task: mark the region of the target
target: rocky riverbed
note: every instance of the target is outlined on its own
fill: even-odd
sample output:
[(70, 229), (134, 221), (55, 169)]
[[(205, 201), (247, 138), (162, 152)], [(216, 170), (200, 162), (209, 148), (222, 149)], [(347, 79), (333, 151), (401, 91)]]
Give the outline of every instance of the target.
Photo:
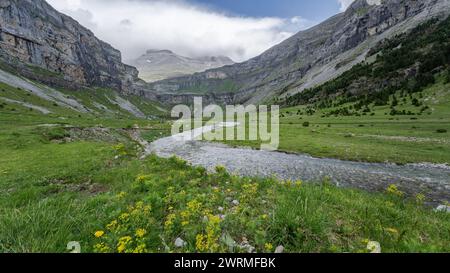
[[(355, 188), (377, 192), (384, 191), (390, 184), (395, 184), (410, 197), (420, 193), (424, 194), (431, 205), (439, 205), (450, 201), (450, 167), (446, 165), (424, 164), (413, 164), (401, 165), (381, 163), (370, 163), (346, 161), (323, 158), (315, 158), (307, 155), (255, 150), (247, 148), (233, 148), (226, 145), (195, 140), (196, 135), (201, 134), (201, 129), (197, 129), (193, 132), (160, 139), (146, 146), (146, 155), (153, 153), (159, 156), (166, 157), (177, 156), (196, 166), (202, 166), (211, 171), (218, 165), (224, 166), (232, 173), (244, 176), (261, 176), (266, 177), (275, 176), (281, 179), (301, 180), (311, 182), (323, 181), (325, 179), (329, 179), (338, 186)], [(220, 126), (233, 126), (233, 124), (221, 124)]]

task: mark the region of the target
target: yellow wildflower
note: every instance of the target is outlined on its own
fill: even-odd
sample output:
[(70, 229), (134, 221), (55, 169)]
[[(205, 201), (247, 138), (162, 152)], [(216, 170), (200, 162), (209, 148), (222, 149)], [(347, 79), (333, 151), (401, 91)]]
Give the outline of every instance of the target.
[(173, 214), (169, 214), (166, 219), (165, 224), (166, 229), (169, 229), (173, 226), (174, 222), (175, 218), (176, 220), (176, 215), (172, 213)]
[(152, 177), (149, 175), (138, 175), (136, 179), (136, 182), (141, 183), (143, 183), (150, 179)]
[(421, 194), (417, 194), (416, 197), (416, 202), (420, 204), (424, 202), (426, 197), (424, 196), (426, 195)]
[(198, 212), (200, 209), (202, 205), (201, 203), (196, 200), (193, 200), (187, 203), (188, 210), (194, 213)]
[(133, 251), (134, 254), (139, 254), (147, 252), (146, 245), (147, 244), (141, 244), (137, 246)]
[(96, 231), (94, 234), (96, 238), (98, 238), (102, 237), (105, 233), (104, 231)]
[(107, 225), (107, 229), (111, 231), (115, 229), (116, 228), (118, 224), (117, 220), (113, 220), (112, 222)]
[(135, 237), (142, 238), (146, 235), (146, 232), (147, 234), (146, 230), (142, 229), (137, 229), (135, 235), (137, 236)]
[(393, 184), (389, 186), (386, 191), (387, 191), (387, 193), (400, 197), (401, 197), (405, 194), (403, 192), (398, 189), (397, 185)]
[(265, 246), (266, 251), (272, 251), (273, 249), (273, 245), (270, 243), (266, 243)]
[(132, 240), (133, 239), (129, 236), (125, 236), (125, 237), (120, 238), (118, 243), (117, 246), (117, 251), (120, 253), (124, 253), (126, 250), (127, 246)]
[(207, 243), (205, 241), (205, 236), (202, 234), (198, 234), (196, 237), (196, 249), (201, 252), (205, 251), (207, 248)]
[(109, 247), (104, 244), (105, 243), (102, 243), (94, 245), (94, 252), (101, 253), (106, 253), (110, 251)]
[(121, 243), (119, 243), (117, 249), (117, 250), (119, 253), (123, 253), (125, 251), (126, 247), (126, 245)]
[(128, 221), (129, 217), (129, 214), (128, 213), (124, 213), (119, 216), (119, 220), (123, 221), (124, 222)]
[(115, 196), (119, 199), (123, 199), (127, 194), (127, 193), (123, 191), (118, 194)]

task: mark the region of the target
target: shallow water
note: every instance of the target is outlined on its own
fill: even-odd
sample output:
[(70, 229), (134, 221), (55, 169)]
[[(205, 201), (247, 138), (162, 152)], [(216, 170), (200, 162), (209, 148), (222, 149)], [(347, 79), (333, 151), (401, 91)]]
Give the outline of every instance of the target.
[[(225, 166), (230, 172), (244, 176), (259, 176), (268, 177), (275, 176), (282, 179), (300, 180), (314, 182), (321, 181), (327, 177), (338, 186), (356, 188), (372, 191), (384, 191), (390, 184), (395, 184), (403, 191), (411, 196), (421, 193), (425, 194), (429, 204), (442, 204), (450, 200), (450, 168), (445, 165), (423, 164), (414, 164), (400, 165), (380, 163), (366, 163), (324, 158), (315, 158), (307, 155), (265, 151), (242, 148), (233, 148), (225, 145), (194, 140), (191, 136), (198, 136), (199, 128), (193, 133), (186, 133), (161, 139), (149, 144), (146, 150), (147, 154), (154, 153), (162, 157), (170, 157), (174, 155), (184, 159), (196, 166), (202, 166), (212, 171), (218, 165)], [(221, 126), (233, 126), (233, 124), (222, 124)], [(212, 130), (205, 127), (204, 130)]]

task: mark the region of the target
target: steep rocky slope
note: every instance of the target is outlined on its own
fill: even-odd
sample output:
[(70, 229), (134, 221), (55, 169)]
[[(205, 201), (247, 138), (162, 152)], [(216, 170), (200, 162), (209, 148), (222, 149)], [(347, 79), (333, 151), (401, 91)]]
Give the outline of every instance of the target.
[(207, 70), (221, 67), (227, 65), (235, 64), (230, 58), (223, 56), (212, 57), (208, 56), (197, 58), (190, 58), (178, 55), (171, 51), (167, 50), (148, 50), (147, 52), (135, 60), (130, 63), (137, 68), (139, 72), (139, 77), (148, 82), (153, 82), (166, 79), (193, 74), (197, 72), (203, 72)]
[(364, 60), (369, 50), (383, 40), (409, 30), (434, 17), (445, 18), (450, 12), (450, 0), (416, 0), (412, 1), (398, 0), (370, 1), (356, 0), (346, 12), (339, 14), (308, 30), (300, 32), (282, 43), (270, 49), (261, 55), (246, 62), (208, 71), (190, 76), (161, 81), (149, 85), (147, 94), (156, 93), (159, 99), (170, 102), (187, 102), (196, 94), (202, 94), (209, 100), (219, 102), (234, 102), (257, 103), (268, 101), (276, 96), (292, 95), (325, 82), (338, 76), (360, 62)]
[[(365, 110), (368, 114), (369, 107), (391, 105), (391, 115), (406, 113), (396, 111), (396, 106), (404, 104), (406, 97), (410, 97), (413, 106), (418, 107), (424, 106), (420, 100), (411, 98), (413, 94), (419, 93), (419, 98), (423, 97), (422, 91), (443, 78), (445, 82), (450, 82), (450, 16), (444, 21), (431, 20), (420, 25), (409, 32), (381, 42), (368, 53), (366, 61), (355, 66), (338, 77), (321, 85), (307, 89), (292, 96), (287, 96), (283, 102), (290, 106), (301, 105), (316, 105), (311, 108), (335, 108), (344, 105), (346, 107), (333, 112), (349, 116), (353, 112), (348, 110), (349, 103), (356, 103), (356, 110)], [(424, 107), (421, 112), (425, 112), (428, 108)], [(353, 111), (354, 115), (358, 113)]]
[(96, 38), (93, 33), (71, 18), (58, 12), (43, 0), (0, 0), (0, 59), (4, 66), (11, 68), (25, 76), (49, 84), (74, 88), (82, 86), (95, 86), (112, 88), (125, 93), (135, 93), (141, 84), (138, 78), (138, 71), (133, 67), (123, 64), (121, 60), (121, 53), (106, 43)]

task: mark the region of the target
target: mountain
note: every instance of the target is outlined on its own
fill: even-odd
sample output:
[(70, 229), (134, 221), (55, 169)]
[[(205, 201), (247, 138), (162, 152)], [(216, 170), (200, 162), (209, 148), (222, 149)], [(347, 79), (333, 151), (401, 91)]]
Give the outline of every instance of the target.
[(147, 85), (147, 92), (155, 94), (159, 100), (169, 102), (187, 102), (191, 100), (193, 95), (203, 95), (207, 100), (223, 103), (259, 103), (271, 101), (273, 98), (291, 96), (304, 90), (318, 85), (337, 77), (357, 64), (365, 60), (367, 53), (381, 41), (409, 31), (420, 24), (433, 18), (446, 18), (450, 12), (450, 0), (417, 0), (413, 1), (397, 0), (372, 1), (364, 0), (357, 0), (343, 13), (339, 14), (312, 28), (298, 33), (280, 44), (268, 50), (261, 55), (242, 63), (211, 70), (193, 75), (160, 81)]
[[(442, 81), (446, 83), (450, 82), (450, 17), (442, 21), (430, 20), (415, 28), (410, 32), (382, 41), (367, 54), (366, 61), (354, 66), (338, 77), (325, 83), (287, 97), (282, 102), (288, 106), (307, 105), (314, 109), (333, 109), (332, 115), (347, 115), (369, 113), (371, 107), (391, 105), (391, 115), (412, 115), (413, 112), (404, 110), (400, 112), (396, 107), (404, 105), (408, 98), (412, 101), (412, 106), (421, 107), (421, 114), (430, 108), (425, 106), (422, 92), (431, 86)], [(357, 113), (362, 110), (367, 110), (363, 113)], [(348, 107), (353, 103), (353, 107)]]
[(203, 72), (207, 70), (233, 64), (235, 63), (229, 58), (224, 56), (212, 57), (209, 56), (197, 58), (190, 58), (178, 55), (168, 50), (148, 50), (145, 54), (130, 63), (138, 69), (140, 78), (141, 78), (148, 82), (152, 82), (160, 80), (193, 74), (197, 72)]
[(111, 88), (126, 93), (136, 93), (141, 83), (138, 77), (138, 72), (136, 68), (123, 64), (121, 58), (121, 53), (108, 44), (100, 40), (90, 31), (71, 18), (58, 12), (43, 0), (0, 0), (0, 60), (4, 69), (9, 68), (27, 77), (52, 85), (56, 85), (74, 89), (84, 86), (94, 86)]

